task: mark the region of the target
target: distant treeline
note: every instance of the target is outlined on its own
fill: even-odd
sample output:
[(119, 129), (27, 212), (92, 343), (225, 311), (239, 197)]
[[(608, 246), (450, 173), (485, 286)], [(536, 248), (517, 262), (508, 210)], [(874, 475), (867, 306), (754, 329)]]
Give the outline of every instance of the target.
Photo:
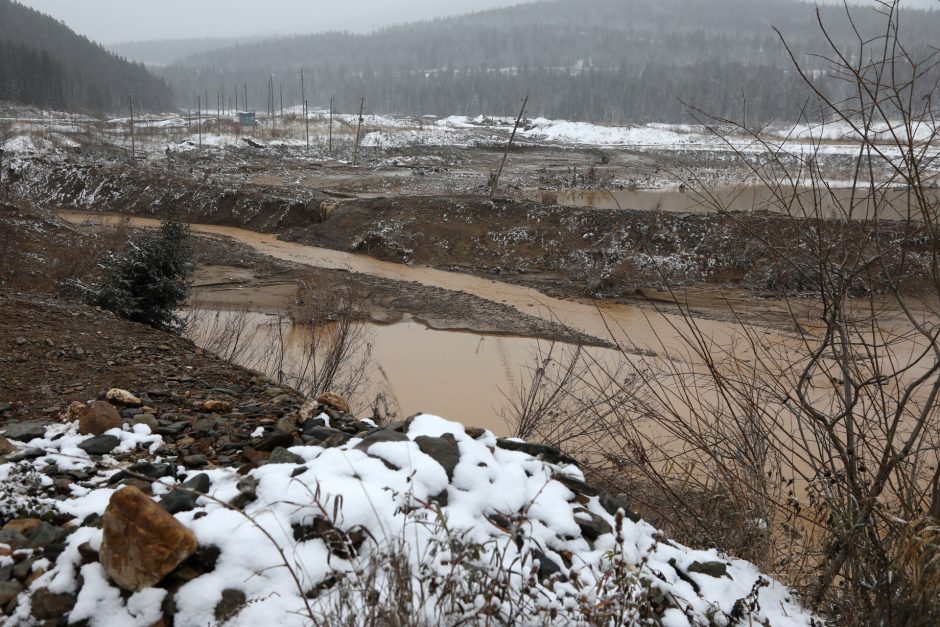
[(172, 106), (172, 92), (164, 80), (153, 75), (141, 64), (131, 63), (72, 31), (61, 22), (10, 0), (0, 0), (0, 101), (10, 101), (43, 107), (80, 111), (112, 112), (127, 109), (129, 92), (141, 108), (148, 111), (166, 110)]
[[(385, 29), (368, 35), (335, 33), (274, 39), (196, 54), (164, 69), (161, 74), (173, 85), (179, 107), (193, 107), (194, 95), (209, 92), (209, 105), (214, 108), (220, 86), (224, 86), (226, 106), (234, 103), (233, 92), (237, 84), (242, 109), (246, 83), (250, 108), (265, 110), (269, 78), (274, 75), (277, 107), (282, 87), (286, 106), (300, 104), (299, 69), (304, 67), (310, 107), (326, 107), (332, 94), (341, 110), (353, 111), (364, 96), (370, 111), (406, 114), (515, 115), (522, 95), (530, 94), (530, 115), (614, 122), (689, 121), (685, 102), (720, 116), (741, 118), (746, 108), (749, 122), (796, 119), (808, 99), (786, 51), (770, 26), (779, 27), (810, 77), (827, 89), (839, 91), (825, 76), (826, 63), (813, 55), (825, 48), (814, 5), (788, 0), (554, 0)], [(938, 43), (940, 12), (909, 12), (902, 21), (906, 41), (919, 50)], [(857, 53), (843, 7), (823, 6), (819, 13), (849, 58)], [(855, 8), (855, 25), (866, 35), (875, 35), (883, 20), (871, 8)]]

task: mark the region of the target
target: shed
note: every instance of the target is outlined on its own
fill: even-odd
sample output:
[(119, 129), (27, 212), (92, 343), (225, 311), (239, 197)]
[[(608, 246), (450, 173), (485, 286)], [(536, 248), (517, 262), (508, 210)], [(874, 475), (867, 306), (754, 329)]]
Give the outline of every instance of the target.
[(240, 123), (243, 127), (253, 127), (257, 125), (256, 116), (255, 112), (239, 112), (238, 115)]

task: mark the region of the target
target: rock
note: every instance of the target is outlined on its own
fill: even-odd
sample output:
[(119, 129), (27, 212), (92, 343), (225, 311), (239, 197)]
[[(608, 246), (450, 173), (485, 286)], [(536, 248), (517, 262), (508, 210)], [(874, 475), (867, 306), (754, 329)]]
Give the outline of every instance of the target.
[(24, 589), (22, 585), (19, 581), (11, 580), (10, 581), (0, 582), (0, 606), (4, 606), (12, 600), (16, 598), (19, 593)]
[(478, 427), (465, 427), (465, 434), (474, 439), (477, 439), (486, 434), (486, 430)]
[(281, 432), (275, 432), (262, 440), (258, 445), (254, 447), (257, 451), (265, 451), (269, 452), (279, 447), (288, 447), (293, 446), (294, 442), (293, 435)]
[(232, 617), (245, 605), (247, 599), (245, 593), (240, 590), (234, 589), (227, 589), (222, 592), (221, 600), (215, 605), (214, 613), (216, 620), (223, 622)]
[(25, 345), (27, 343), (27, 339), (24, 337), (20, 336), (15, 339), (15, 343), (19, 346)]
[(337, 394), (330, 392), (326, 392), (319, 395), (316, 400), (320, 404), (328, 406), (344, 414), (350, 414), (350, 407), (347, 401)]
[(268, 461), (271, 464), (303, 464), (306, 460), (282, 447), (277, 447), (272, 451)]
[(373, 445), (382, 442), (406, 442), (411, 440), (406, 435), (396, 431), (391, 431), (384, 429), (378, 429), (366, 435), (355, 447), (360, 450), (367, 451)]
[(447, 475), (448, 480), (452, 480), (455, 468), (459, 461), (460, 455), (458, 444), (454, 436), (449, 432), (440, 437), (419, 436), (414, 440), (421, 451), (431, 457), (439, 464), (443, 467)]
[[(67, 533), (64, 529), (42, 521), (38, 526), (35, 527), (25, 534), (28, 548), (36, 548), (43, 547), (48, 558), (50, 552), (50, 548), (61, 540)], [(53, 562), (55, 558), (50, 558)]]
[(614, 496), (602, 491), (599, 495), (599, 501), (602, 507), (612, 515), (616, 515), (619, 510), (623, 510), (625, 517), (634, 522), (639, 522), (642, 518), (639, 514), (632, 510), (631, 506), (625, 495), (622, 494)]
[(29, 448), (6, 455), (5, 462), (17, 463), (43, 457), (47, 454), (42, 449), (34, 448)]
[(114, 428), (120, 428), (123, 423), (121, 416), (117, 409), (109, 403), (104, 401), (95, 401), (83, 410), (79, 415), (79, 434), (99, 436), (107, 431)]
[(194, 455), (189, 455), (182, 458), (183, 463), (188, 467), (202, 467), (208, 464), (208, 460), (205, 455), (197, 454), (192, 454)]
[(13, 410), (13, 404), (10, 402), (0, 402), (0, 413), (4, 413), (9, 412)]
[(159, 503), (160, 506), (170, 514), (174, 514), (193, 510), (196, 506), (196, 497), (191, 494), (177, 490), (173, 490), (163, 496)]
[(139, 414), (131, 420), (131, 426), (135, 426), (141, 424), (148, 426), (152, 434), (158, 429), (159, 425), (158, 421), (153, 415), (147, 414)]
[(90, 455), (103, 455), (109, 453), (120, 444), (121, 441), (119, 437), (112, 435), (102, 435), (93, 437), (78, 444), (78, 448), (84, 451)]
[(0, 530), (0, 544), (4, 544), (10, 546), (13, 550), (23, 548), (28, 544), (27, 538), (22, 534), (16, 531), (10, 530)]
[(181, 487), (200, 493), (204, 494), (208, 493), (211, 486), (211, 478), (205, 473), (198, 473), (184, 481), (181, 485)]
[(554, 577), (566, 582), (567, 578), (559, 565), (545, 553), (538, 549), (533, 549), (532, 554), (533, 558), (539, 561), (539, 565), (538, 576), (540, 581), (544, 582), (548, 581)]
[(73, 422), (79, 420), (80, 415), (87, 409), (87, 405), (78, 401), (72, 401), (67, 408), (64, 419), (67, 422)]
[(293, 434), (298, 430), (298, 425), (296, 419), (290, 415), (279, 419), (275, 424), (275, 430), (279, 432)]
[(44, 522), (42, 520), (35, 518), (24, 518), (9, 521), (6, 525), (3, 526), (3, 530), (13, 531), (21, 534), (25, 536), (28, 536), (30, 532), (41, 526)]
[(230, 413), (233, 409), (233, 405), (231, 402), (217, 399), (213, 399), (203, 402), (203, 410), (215, 413)]
[(573, 510), (575, 521), (578, 525), (584, 538), (592, 542), (602, 535), (614, 532), (612, 526), (600, 516), (582, 507)]
[(576, 494), (588, 497), (598, 496), (601, 491), (576, 478), (561, 474), (553, 474), (553, 479), (564, 485), (570, 490)]
[(170, 514), (175, 514), (181, 512), (190, 511), (196, 507), (196, 502), (198, 498), (198, 493), (206, 494), (211, 486), (211, 481), (208, 475), (204, 473), (199, 473), (181, 484), (180, 489), (174, 489), (163, 497), (158, 504)]
[(308, 428), (305, 423), (303, 439), (305, 443), (318, 445), (327, 448), (339, 447), (346, 443), (352, 436), (339, 430), (326, 427), (312, 427)]
[(37, 421), (28, 421), (24, 422), (11, 423), (4, 426), (1, 433), (10, 439), (19, 441), (28, 442), (34, 439), (44, 437), (46, 429), (50, 424), (45, 422)]
[(211, 436), (216, 434), (215, 430), (220, 422), (214, 418), (202, 418), (194, 422), (192, 426), (190, 435), (197, 437), (201, 437), (207, 435)]
[(100, 561), (110, 578), (122, 588), (129, 591), (138, 591), (156, 584), (196, 551), (197, 543), (194, 534), (141, 491), (133, 487), (126, 487), (113, 494), (102, 518), (103, 538), (100, 553)]
[(578, 462), (555, 448), (544, 444), (536, 444), (501, 438), (497, 440), (497, 447), (509, 450), (522, 452), (541, 459), (548, 463), (558, 465), (568, 464), (578, 466)]
[(131, 393), (129, 391), (117, 388), (111, 388), (106, 394), (106, 399), (110, 401), (130, 407), (140, 407), (143, 403), (139, 398)]
[(243, 508), (257, 499), (257, 492), (258, 480), (251, 477), (246, 477), (238, 482), (237, 487), (239, 493), (235, 498), (230, 501), (230, 505), (239, 509)]
[(697, 573), (716, 578), (724, 577), (731, 578), (727, 571), (727, 564), (718, 561), (704, 562), (695, 561), (690, 564), (687, 569), (689, 573)]
[(314, 400), (307, 400), (301, 407), (299, 411), (300, 418), (302, 422), (306, 422), (315, 415), (319, 407), (319, 403)]
[(73, 609), (76, 602), (76, 596), (69, 594), (55, 594), (51, 592), (46, 588), (41, 588), (32, 593), (32, 597), (31, 610), (33, 618), (40, 620), (58, 620), (62, 619)]
[(14, 452), (18, 449), (6, 438), (0, 435), (0, 456), (4, 456)]
[(176, 436), (183, 432), (189, 425), (187, 422), (175, 422), (168, 425), (161, 425), (156, 431), (157, 435), (170, 436)]
[(176, 466), (172, 464), (151, 462), (147, 461), (141, 461), (127, 467), (131, 474), (142, 475), (151, 479), (158, 479), (169, 476), (175, 476), (177, 471)]

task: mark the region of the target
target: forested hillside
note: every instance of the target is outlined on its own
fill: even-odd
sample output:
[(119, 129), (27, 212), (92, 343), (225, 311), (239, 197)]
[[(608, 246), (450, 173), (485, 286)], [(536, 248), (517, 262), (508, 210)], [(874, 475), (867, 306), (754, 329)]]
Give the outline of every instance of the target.
[(143, 65), (131, 63), (72, 31), (61, 22), (10, 0), (0, 0), (0, 100), (51, 108), (80, 111), (114, 111), (126, 109), (128, 92), (144, 110), (163, 110), (172, 105), (171, 91), (166, 83), (148, 72)]
[[(686, 118), (684, 101), (721, 115), (741, 115), (746, 95), (748, 114), (753, 121), (796, 117), (805, 101), (791, 63), (772, 26), (778, 27), (809, 70), (825, 70), (825, 65), (810, 53), (824, 48), (813, 5), (792, 0), (712, 0), (692, 3), (679, 0), (553, 0), (391, 28), (367, 35), (332, 33), (275, 39), (195, 54), (165, 69), (164, 75), (174, 85), (180, 106), (191, 103), (193, 95), (209, 89), (211, 103), (220, 84), (231, 95), (236, 84), (242, 94), (247, 83), (250, 105), (263, 110), (270, 76), (283, 87), (285, 103), (300, 103), (299, 68), (305, 68), (311, 106), (326, 106), (334, 94), (341, 109), (352, 110), (363, 95), (370, 110), (406, 114), (514, 114), (523, 95), (531, 95), (531, 115), (616, 122), (679, 121)], [(915, 12), (905, 15), (906, 38), (922, 48), (935, 43), (940, 27), (940, 12)], [(841, 6), (824, 6), (820, 14), (838, 41), (846, 42), (846, 52), (851, 55), (849, 23)], [(856, 25), (864, 32), (873, 33), (880, 20), (873, 10), (856, 8)]]

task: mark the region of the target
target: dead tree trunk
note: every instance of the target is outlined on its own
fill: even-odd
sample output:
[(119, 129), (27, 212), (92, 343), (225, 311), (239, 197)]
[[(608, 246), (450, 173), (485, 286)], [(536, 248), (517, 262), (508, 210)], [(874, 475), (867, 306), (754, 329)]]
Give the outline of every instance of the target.
[(491, 184), (490, 198), (494, 197), (498, 188), (498, 184), (508, 157), (509, 152), (513, 144), (518, 128), (524, 115), (525, 109), (527, 105), (528, 95), (524, 99), (519, 114), (517, 118), (509, 141), (505, 151), (499, 168), (493, 177)]
[(356, 165), (358, 161), (358, 155), (360, 143), (361, 128), (363, 122), (364, 100), (364, 96), (361, 100), (357, 126), (357, 130), (355, 142), (353, 161), (353, 165)]
[(135, 138), (134, 117), (133, 102), (132, 95), (128, 93), (130, 112), (130, 131), (132, 150), (132, 163), (136, 164), (136, 143)]

